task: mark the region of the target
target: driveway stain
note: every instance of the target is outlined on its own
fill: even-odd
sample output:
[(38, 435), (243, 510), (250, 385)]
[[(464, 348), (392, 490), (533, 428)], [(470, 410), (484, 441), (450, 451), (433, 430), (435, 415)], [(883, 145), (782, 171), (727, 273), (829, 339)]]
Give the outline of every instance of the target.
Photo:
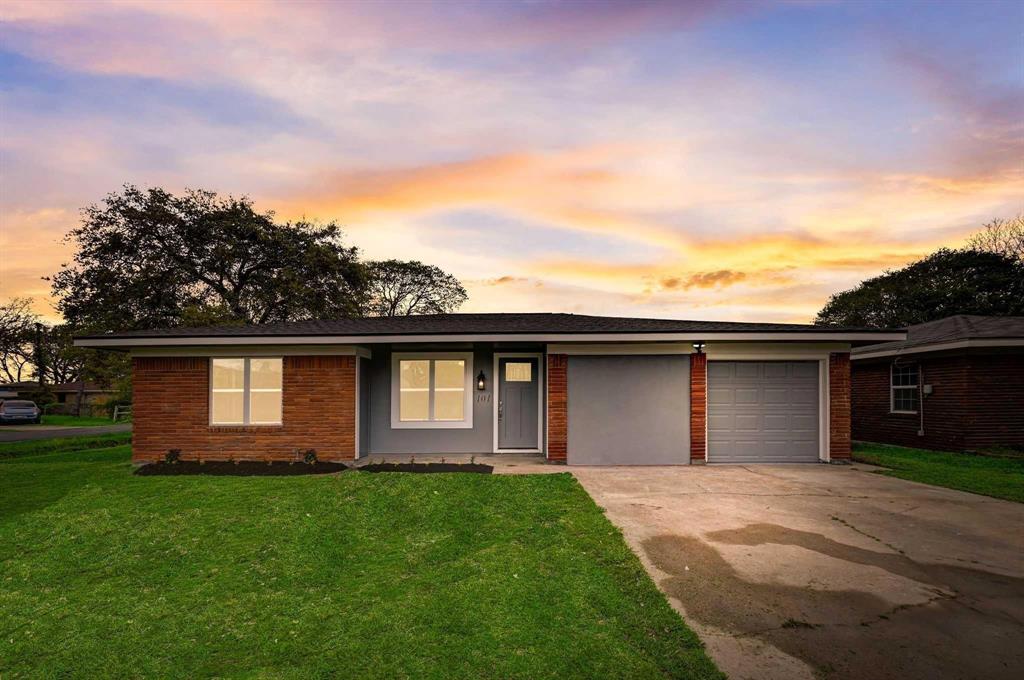
[(695, 536), (665, 534), (646, 539), (641, 546), (653, 564), (669, 576), (660, 583), (664, 591), (681, 602), (689, 618), (739, 637), (757, 638), (807, 663), (824, 678), (1017, 678), (1024, 663), (1024, 579), (961, 566), (918, 562), (903, 554), (873, 551), (835, 541), (822, 535), (763, 523), (705, 534), (708, 540), (719, 543), (755, 547), (773, 545), (798, 547), (856, 565), (877, 568), (920, 584), (915, 596), (927, 595), (921, 603), (895, 604), (874, 593), (854, 589), (834, 590), (744, 580), (715, 547)]

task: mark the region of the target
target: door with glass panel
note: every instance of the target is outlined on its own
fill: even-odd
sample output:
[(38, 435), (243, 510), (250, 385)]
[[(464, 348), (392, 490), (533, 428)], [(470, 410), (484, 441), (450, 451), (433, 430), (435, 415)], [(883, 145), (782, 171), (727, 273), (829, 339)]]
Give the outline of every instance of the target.
[(509, 358), (499, 358), (498, 383), (498, 449), (539, 449), (538, 425), (539, 405), (539, 375), (537, 358)]

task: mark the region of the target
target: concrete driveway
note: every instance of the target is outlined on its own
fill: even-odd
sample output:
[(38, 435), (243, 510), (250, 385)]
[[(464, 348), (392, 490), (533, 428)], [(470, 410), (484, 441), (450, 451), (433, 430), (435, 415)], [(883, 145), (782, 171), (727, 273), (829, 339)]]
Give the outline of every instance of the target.
[(1024, 505), (889, 478), (869, 472), (869, 466), (707, 466), (683, 468), (573, 468), (573, 473), (626, 537), (654, 579), (705, 642), (713, 658), (731, 678), (1019, 678), (1024, 664)]

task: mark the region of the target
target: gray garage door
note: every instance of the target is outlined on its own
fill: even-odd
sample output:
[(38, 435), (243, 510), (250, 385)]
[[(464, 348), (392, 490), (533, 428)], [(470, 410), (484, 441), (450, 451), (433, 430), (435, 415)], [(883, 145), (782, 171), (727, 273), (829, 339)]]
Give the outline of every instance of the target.
[(568, 463), (576, 465), (628, 465), (689, 464), (689, 357), (684, 355), (658, 356), (570, 356), (568, 362)]
[(816, 462), (819, 458), (819, 396), (818, 363), (813, 361), (746, 362), (708, 361), (708, 462), (748, 463), (757, 462)]

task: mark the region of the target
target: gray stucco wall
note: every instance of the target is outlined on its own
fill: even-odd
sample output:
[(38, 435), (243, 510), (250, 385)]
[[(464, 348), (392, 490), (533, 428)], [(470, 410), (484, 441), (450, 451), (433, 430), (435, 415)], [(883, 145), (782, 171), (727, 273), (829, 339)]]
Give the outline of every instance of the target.
[[(374, 454), (489, 453), (493, 452), (493, 350), (489, 347), (473, 347), (474, 360), (473, 377), (483, 370), (487, 378), (487, 390), (481, 391), (473, 390), (473, 427), (469, 429), (391, 429), (391, 361), (392, 345), (372, 345), (369, 376), (369, 452)], [(437, 347), (435, 351), (468, 351), (468, 347)], [(412, 350), (402, 347), (394, 351), (432, 351), (419, 348)]]
[(689, 464), (689, 357), (685, 355), (657, 356), (570, 356), (568, 362), (568, 463), (572, 465), (646, 465)]

